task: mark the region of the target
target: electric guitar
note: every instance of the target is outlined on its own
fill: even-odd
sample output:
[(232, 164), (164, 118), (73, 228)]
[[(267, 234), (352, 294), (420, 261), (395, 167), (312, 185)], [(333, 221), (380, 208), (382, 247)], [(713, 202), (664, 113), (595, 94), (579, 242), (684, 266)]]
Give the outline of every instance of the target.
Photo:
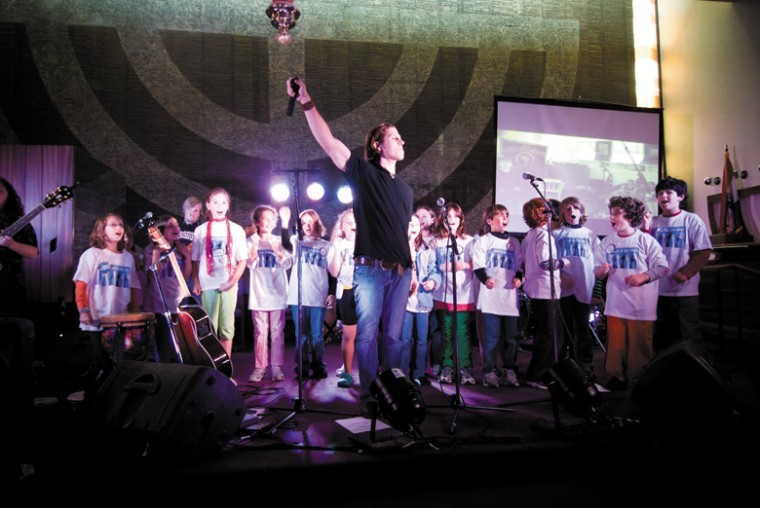
[(164, 250), (179, 283), (182, 300), (178, 310), (178, 320), (170, 323), (175, 332), (181, 357), (181, 363), (210, 367), (220, 371), (231, 379), (233, 372), (232, 363), (227, 353), (217, 337), (207, 312), (199, 305), (190, 292), (173, 250), (156, 225), (150, 225), (148, 229), (150, 237), (160, 249)]
[[(79, 182), (75, 182), (71, 187), (61, 186), (46, 195), (45, 199), (39, 205), (5, 229), (0, 230), (0, 236), (6, 236), (13, 237), (25, 227), (38, 215), (46, 209), (55, 207), (73, 197), (73, 189)], [(7, 267), (0, 263), (0, 275), (4, 272)]]

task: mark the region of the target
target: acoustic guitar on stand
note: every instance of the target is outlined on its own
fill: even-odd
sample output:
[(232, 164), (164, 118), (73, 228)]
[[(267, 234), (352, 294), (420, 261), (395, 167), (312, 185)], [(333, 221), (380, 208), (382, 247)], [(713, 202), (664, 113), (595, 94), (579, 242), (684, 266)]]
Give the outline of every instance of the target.
[(171, 325), (174, 329), (183, 363), (214, 368), (231, 378), (233, 373), (232, 363), (229, 356), (217, 337), (207, 312), (197, 302), (191, 294), (178, 263), (174, 250), (155, 225), (150, 225), (148, 229), (150, 237), (158, 247), (165, 251), (179, 284), (182, 299), (178, 309), (178, 317), (176, 322), (172, 321)]

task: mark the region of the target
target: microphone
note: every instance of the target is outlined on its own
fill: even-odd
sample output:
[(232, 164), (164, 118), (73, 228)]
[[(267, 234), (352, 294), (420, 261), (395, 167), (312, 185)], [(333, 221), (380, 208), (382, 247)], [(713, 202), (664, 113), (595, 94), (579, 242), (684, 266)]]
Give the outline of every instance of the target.
[(287, 116), (292, 116), (295, 102), (299, 94), (300, 86), (296, 83), (299, 78), (295, 77), (290, 80), (290, 88), (294, 91), (294, 95), (290, 97), (287, 112)]
[(523, 179), (533, 181), (544, 181), (543, 179), (530, 174), (531, 173), (523, 173), (522, 176)]
[(443, 197), (439, 197), (436, 201), (437, 206), (442, 207), (444, 206), (446, 201), (445, 200)]
[(140, 219), (136, 222), (133, 228), (134, 231), (136, 231), (143, 228), (144, 227), (146, 222), (152, 218), (153, 216), (152, 212), (149, 211)]

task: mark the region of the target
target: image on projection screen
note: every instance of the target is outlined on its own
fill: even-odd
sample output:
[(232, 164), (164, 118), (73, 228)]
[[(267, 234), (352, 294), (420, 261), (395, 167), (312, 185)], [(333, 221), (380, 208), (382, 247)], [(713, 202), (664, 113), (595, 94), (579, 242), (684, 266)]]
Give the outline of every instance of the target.
[(558, 101), (543, 101), (497, 97), (495, 202), (507, 206), (510, 212), (509, 231), (525, 232), (529, 229), (522, 218), (522, 204), (539, 195), (525, 175), (533, 175), (539, 188), (546, 198), (560, 200), (574, 195), (585, 205), (588, 221), (584, 224), (600, 235), (611, 234), (608, 205), (611, 195), (632, 196), (642, 201), (653, 214), (658, 213), (655, 190), (660, 174), (660, 125), (661, 110), (592, 105)]

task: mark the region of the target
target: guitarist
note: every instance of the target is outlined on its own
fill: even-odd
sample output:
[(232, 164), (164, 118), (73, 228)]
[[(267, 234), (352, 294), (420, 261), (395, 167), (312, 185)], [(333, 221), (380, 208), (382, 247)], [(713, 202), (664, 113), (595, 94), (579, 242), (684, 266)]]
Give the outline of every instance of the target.
[[(180, 288), (180, 284), (168, 259), (165, 257), (157, 266), (157, 273), (161, 287), (168, 309), (165, 308), (155, 278), (148, 273), (146, 287), (143, 293), (143, 309), (147, 312), (152, 312), (156, 313), (157, 323), (156, 346), (160, 361), (174, 363), (178, 361), (169, 333), (166, 321), (162, 318), (164, 311), (168, 310), (175, 317), (178, 313), (178, 308), (184, 296)], [(181, 228), (177, 219), (169, 215), (163, 215), (157, 221), (156, 226), (164, 237), (169, 247), (173, 248), (176, 255), (177, 262), (181, 270), (181, 275), (186, 279), (190, 278), (192, 273), (191, 250), (190, 245), (184, 243), (180, 240)], [(146, 269), (160, 261), (164, 250), (154, 244), (149, 244), (144, 250), (144, 264)]]
[(4, 178), (0, 177), (0, 316), (24, 317), (22, 314), (25, 308), (25, 294), (24, 259), (32, 259), (37, 257), (39, 253), (36, 234), (32, 226), (28, 224), (12, 237), (3, 235), (2, 231), (24, 215), (24, 210), (20, 197), (12, 185)]

